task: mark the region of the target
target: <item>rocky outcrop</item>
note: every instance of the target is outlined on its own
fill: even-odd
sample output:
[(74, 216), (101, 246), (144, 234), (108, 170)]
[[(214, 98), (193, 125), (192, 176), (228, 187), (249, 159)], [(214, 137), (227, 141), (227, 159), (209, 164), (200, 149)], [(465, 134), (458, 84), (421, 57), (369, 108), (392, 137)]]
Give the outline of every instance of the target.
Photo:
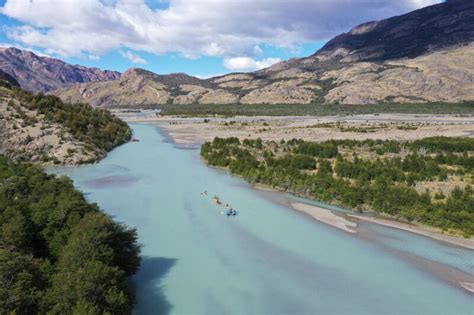
[(87, 144), (77, 140), (59, 124), (52, 123), (45, 120), (43, 115), (34, 110), (30, 110), (26, 105), (16, 99), (10, 89), (5, 87), (0, 86), (0, 153), (9, 156), (18, 160), (37, 162), (43, 164), (51, 164), (55, 163), (73, 165), (97, 160), (105, 156), (106, 152), (94, 148)]
[(31, 52), (14, 48), (0, 48), (0, 69), (12, 77), (25, 89), (32, 92), (45, 92), (77, 83), (114, 80), (119, 78), (120, 73), (114, 71), (102, 70), (95, 68), (90, 68), (78, 65), (71, 65), (60, 60), (47, 57), (39, 56)]
[(246, 104), (304, 104), (311, 103), (315, 98), (315, 94), (310, 88), (300, 87), (300, 85), (304, 83), (304, 80), (293, 79), (295, 80), (280, 81), (273, 83), (260, 89), (253, 90), (241, 98), (241, 103)]
[(198, 102), (201, 104), (233, 104), (238, 103), (239, 99), (238, 95), (229, 92), (222, 89), (218, 89), (216, 90), (212, 90), (202, 95)]
[(363, 62), (355, 63), (342, 69), (325, 73), (324, 78), (334, 80), (336, 87), (330, 90), (325, 97), (326, 102), (331, 103), (354, 104), (361, 104), (378, 103), (383, 101), (390, 102), (424, 102), (428, 101), (435, 102), (451, 102), (474, 101), (474, 45), (435, 52), (412, 59), (404, 59), (388, 61), (382, 64)]

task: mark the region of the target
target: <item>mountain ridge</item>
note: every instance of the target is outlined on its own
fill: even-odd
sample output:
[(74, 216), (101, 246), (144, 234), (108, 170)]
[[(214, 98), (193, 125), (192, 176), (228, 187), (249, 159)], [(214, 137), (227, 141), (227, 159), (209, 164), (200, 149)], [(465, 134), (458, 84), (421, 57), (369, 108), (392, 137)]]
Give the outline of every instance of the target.
[(31, 92), (47, 92), (62, 87), (80, 82), (103, 81), (119, 79), (120, 74), (119, 72), (108, 70), (102, 70), (98, 68), (91, 68), (79, 65), (72, 65), (58, 59), (37, 55), (31, 51), (23, 50), (13, 47), (7, 48), (0, 48), (0, 69), (11, 76), (16, 79), (23, 88)]
[(414, 58), (431, 51), (457, 45), (462, 45), (473, 41), (474, 35), (474, 1), (464, 0), (450, 0), (444, 3), (430, 6), (416, 10), (404, 15), (396, 16), (383, 20), (367, 22), (357, 26), (350, 31), (337, 36), (324, 45), (314, 56), (323, 56), (332, 55), (338, 57), (344, 57), (348, 60), (353, 61), (365, 60), (372, 61), (383, 61), (404, 58)]
[(449, 0), (449, 1), (383, 20), (360, 24), (348, 32), (335, 37), (313, 55), (280, 62), (262, 70), (246, 73), (232, 73), (206, 79), (200, 79), (183, 73), (162, 75), (141, 68), (132, 68), (122, 74), (114, 73), (115, 78), (96, 78), (90, 82), (81, 82), (62, 84), (49, 92), (69, 102), (86, 102), (96, 106), (134, 106), (160, 104), (296, 104), (323, 103), (366, 104), (394, 102), (461, 102), (474, 100), (474, 12), (474, 1), (464, 0)]

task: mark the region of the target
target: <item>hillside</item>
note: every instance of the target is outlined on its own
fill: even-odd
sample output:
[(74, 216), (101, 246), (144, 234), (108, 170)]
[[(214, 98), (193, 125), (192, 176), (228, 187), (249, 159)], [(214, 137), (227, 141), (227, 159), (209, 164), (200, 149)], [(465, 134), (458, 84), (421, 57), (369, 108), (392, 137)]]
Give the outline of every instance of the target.
[[(70, 102), (86, 102), (94, 106), (113, 106), (126, 104), (130, 106), (152, 104), (165, 104), (170, 102), (181, 103), (192, 103), (208, 91), (212, 91), (208, 87), (214, 86), (206, 81), (181, 73), (166, 75), (159, 75), (143, 69), (132, 68), (122, 74), (119, 80), (79, 84), (72, 87), (56, 90), (51, 93), (59, 96), (64, 100)], [(211, 94), (207, 96), (211, 101), (222, 102), (222, 97), (212, 99)], [(182, 91), (184, 90), (190, 93), (187, 95)]]
[(8, 83), (8, 85), (15, 87), (20, 87), (20, 86), (17, 80), (7, 73), (1, 70), (0, 71), (0, 82), (7, 83)]
[(0, 153), (8, 156), (17, 160), (37, 162), (44, 164), (77, 164), (95, 161), (105, 156), (108, 151), (130, 139), (132, 133), (127, 125), (106, 111), (94, 109), (88, 105), (80, 104), (68, 104), (53, 96), (47, 96), (40, 94), (35, 96), (19, 88), (12, 87), (4, 81), (0, 81), (4, 83), (0, 85)]
[(32, 52), (13, 48), (0, 48), (0, 70), (8, 74), (18, 81), (23, 88), (31, 92), (45, 92), (76, 83), (113, 80), (118, 78), (120, 74), (114, 71), (102, 70), (95, 68), (90, 68), (78, 65), (71, 65), (60, 60), (36, 55)]
[(474, 2), (467, 0), (450, 0), (443, 4), (426, 7), (401, 16), (397, 16), (384, 20), (365, 23), (356, 27), (349, 32), (341, 34), (330, 41), (314, 55), (320, 57), (341, 58), (345, 61), (359, 61), (363, 60), (378, 61), (383, 61), (404, 58), (412, 58), (445, 48), (467, 44), (474, 40)]

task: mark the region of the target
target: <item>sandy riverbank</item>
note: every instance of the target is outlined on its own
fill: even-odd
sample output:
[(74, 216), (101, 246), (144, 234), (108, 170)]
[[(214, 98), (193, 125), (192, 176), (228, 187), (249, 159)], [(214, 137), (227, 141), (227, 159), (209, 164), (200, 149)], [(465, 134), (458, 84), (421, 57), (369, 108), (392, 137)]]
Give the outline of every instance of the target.
[(460, 282), (460, 284), (462, 287), (470, 292), (474, 293), (474, 283), (468, 282)]
[(472, 237), (467, 239), (465, 238), (452, 236), (433, 231), (428, 227), (411, 225), (409, 224), (387, 219), (366, 216), (354, 215), (350, 214), (349, 216), (358, 220), (386, 226), (403, 230), (421, 235), (444, 242), (452, 244), (458, 246), (474, 250), (474, 238)]
[(336, 214), (330, 210), (315, 206), (302, 203), (289, 202), (289, 206), (296, 210), (304, 213), (321, 222), (351, 233), (357, 233), (357, 222), (348, 219), (350, 218), (376, 224), (383, 225), (388, 227), (395, 228), (428, 237), (440, 241), (461, 247), (474, 250), (474, 238), (469, 238), (469, 239), (442, 234), (438, 232), (433, 231), (428, 227), (420, 226), (416, 226), (392, 220), (387, 219), (349, 214), (350, 215)]
[(348, 220), (341, 216), (335, 215), (332, 211), (322, 208), (302, 203), (290, 203), (291, 207), (296, 210), (304, 213), (321, 222), (332, 226), (350, 233), (356, 233), (356, 230), (353, 229), (357, 227), (357, 224)]

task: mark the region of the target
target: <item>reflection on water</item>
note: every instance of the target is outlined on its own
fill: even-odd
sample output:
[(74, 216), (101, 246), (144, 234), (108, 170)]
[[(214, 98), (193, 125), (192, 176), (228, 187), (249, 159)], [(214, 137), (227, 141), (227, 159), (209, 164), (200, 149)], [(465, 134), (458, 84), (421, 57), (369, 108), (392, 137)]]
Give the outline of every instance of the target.
[(113, 188), (130, 186), (131, 185), (140, 179), (137, 177), (125, 175), (113, 175), (111, 176), (106, 176), (92, 179), (85, 182), (86, 185), (91, 188)]
[(143, 257), (142, 260), (140, 270), (133, 278), (133, 283), (136, 287), (137, 293), (140, 297), (141, 302), (136, 309), (136, 313), (145, 314), (161, 314), (165, 315), (170, 313), (172, 306), (164, 294), (164, 288), (161, 282), (162, 279), (176, 263), (177, 259), (158, 257)]

